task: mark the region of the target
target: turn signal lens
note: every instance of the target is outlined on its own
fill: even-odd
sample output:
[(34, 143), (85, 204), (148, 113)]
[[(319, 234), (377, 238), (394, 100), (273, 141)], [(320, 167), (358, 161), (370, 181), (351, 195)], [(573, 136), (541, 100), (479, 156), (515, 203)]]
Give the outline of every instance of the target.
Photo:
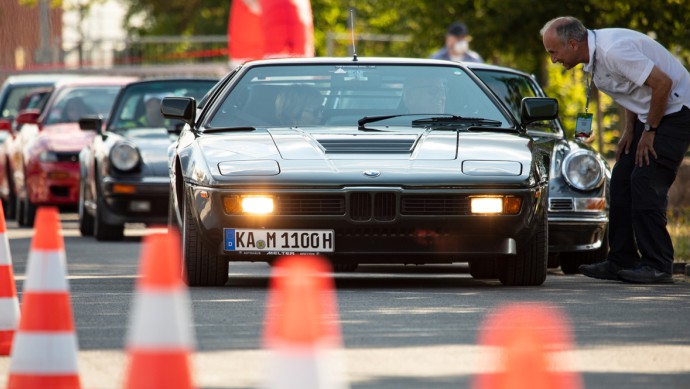
[(504, 197), (503, 202), (504, 214), (511, 214), (509, 215), (519, 214), (521, 209), (522, 197)]
[(223, 198), (224, 211), (228, 214), (240, 214), (242, 211), (241, 204), (239, 196), (228, 196)]

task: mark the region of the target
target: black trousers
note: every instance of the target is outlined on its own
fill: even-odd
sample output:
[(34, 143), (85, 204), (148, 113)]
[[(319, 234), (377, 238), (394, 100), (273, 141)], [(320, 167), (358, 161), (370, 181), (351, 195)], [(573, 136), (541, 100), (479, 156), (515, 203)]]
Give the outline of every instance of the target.
[(657, 160), (650, 155), (650, 165), (635, 166), (635, 155), (638, 143), (643, 132), (643, 124), (637, 120), (634, 130), (634, 138), (629, 154), (622, 154), (612, 171), (609, 228), (610, 253), (608, 259), (624, 267), (633, 267), (639, 265), (646, 265), (668, 273), (672, 273), (674, 254), (672, 242), (668, 232), (666, 214), (668, 203), (668, 191), (675, 179), (684, 155), (690, 146), (690, 108), (684, 107), (681, 111), (664, 116), (657, 130), (653, 146), (657, 154)]

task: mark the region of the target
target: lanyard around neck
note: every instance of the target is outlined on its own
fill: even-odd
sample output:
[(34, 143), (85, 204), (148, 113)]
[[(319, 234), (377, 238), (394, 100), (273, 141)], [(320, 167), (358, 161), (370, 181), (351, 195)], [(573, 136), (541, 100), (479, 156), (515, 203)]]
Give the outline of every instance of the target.
[(596, 33), (593, 29), (592, 31), (594, 38), (594, 47), (592, 59), (592, 63), (591, 80), (590, 77), (590, 73), (587, 73), (587, 78), (586, 82), (587, 86), (586, 100), (585, 113), (588, 113), (588, 108), (590, 101), (592, 86), (594, 79), (595, 70), (596, 64)]

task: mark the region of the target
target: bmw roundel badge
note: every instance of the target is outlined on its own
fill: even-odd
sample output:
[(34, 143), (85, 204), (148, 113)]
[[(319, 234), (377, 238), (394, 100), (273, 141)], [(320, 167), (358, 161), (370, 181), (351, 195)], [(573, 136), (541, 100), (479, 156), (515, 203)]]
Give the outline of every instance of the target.
[(373, 178), (379, 177), (381, 174), (381, 172), (377, 170), (373, 170), (372, 169), (368, 170), (365, 170), (363, 173), (365, 176)]

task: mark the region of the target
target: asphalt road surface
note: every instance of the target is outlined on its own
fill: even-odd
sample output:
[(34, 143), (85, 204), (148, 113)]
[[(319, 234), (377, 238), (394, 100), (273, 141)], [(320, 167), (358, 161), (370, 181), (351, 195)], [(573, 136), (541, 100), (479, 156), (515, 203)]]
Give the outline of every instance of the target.
[[(337, 298), (344, 346), (340, 353), (344, 361), (346, 375), (351, 388), (468, 388), (476, 374), (495, 369), (490, 350), (477, 344), (478, 332), (489, 312), (499, 305), (526, 302), (544, 302), (560, 308), (569, 319), (576, 349), (558, 356), (560, 368), (579, 372), (586, 388), (690, 388), (690, 283), (679, 274), (672, 285), (638, 286), (608, 281), (591, 280), (582, 276), (565, 276), (557, 270), (551, 272), (542, 287), (503, 287), (497, 282), (472, 280), (465, 265), (446, 266), (362, 266), (355, 273), (336, 275)], [(120, 388), (124, 377), (126, 354), (123, 350), (141, 247), (141, 236), (152, 232), (141, 227), (127, 228), (125, 242), (106, 243), (79, 236), (75, 214), (62, 215), (71, 294), (79, 343), (79, 372), (84, 388)], [(223, 287), (190, 289), (197, 350), (193, 356), (194, 380), (199, 388), (253, 388), (259, 386), (267, 372), (261, 338), (270, 269), (265, 263), (231, 264), (231, 280)], [(32, 230), (18, 228), (11, 221), (8, 232), (20, 300)], [(0, 387), (6, 386), (9, 357), (0, 357)]]

